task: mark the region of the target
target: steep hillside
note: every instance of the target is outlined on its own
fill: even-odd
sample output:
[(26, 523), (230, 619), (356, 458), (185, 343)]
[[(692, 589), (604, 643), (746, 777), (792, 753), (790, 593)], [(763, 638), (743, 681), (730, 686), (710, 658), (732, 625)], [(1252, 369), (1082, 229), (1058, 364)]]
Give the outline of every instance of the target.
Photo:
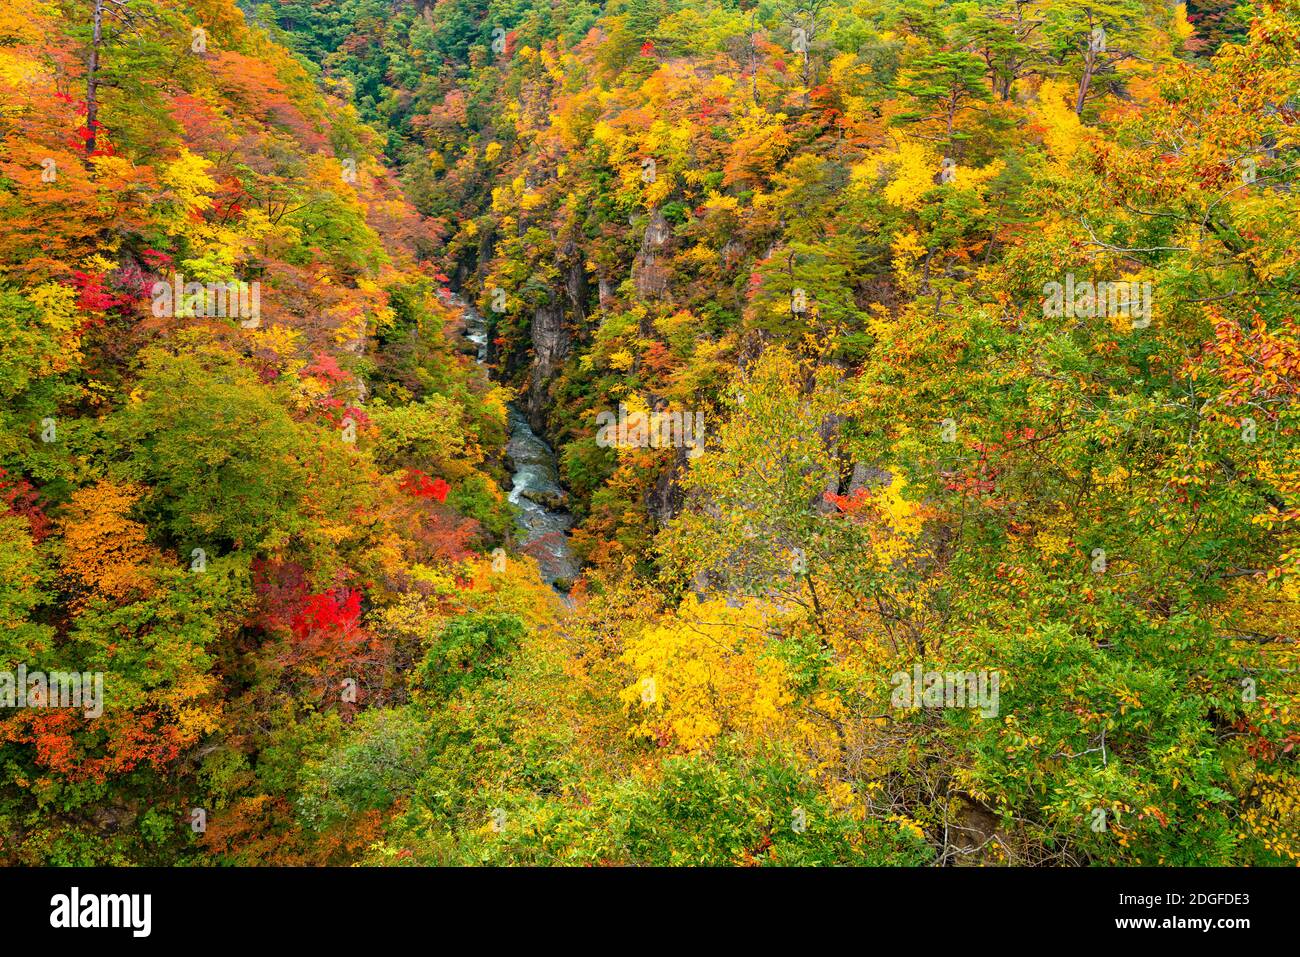
[(86, 4), (22, 3), (0, 15), (0, 248), (3, 422), (3, 656), (11, 684), (16, 670), (102, 672), (102, 702), (79, 710), (24, 707), (3, 714), (0, 856), (12, 863), (158, 863), (214, 857), (261, 863), (350, 859), (376, 825), (368, 816), (304, 836), (294, 805), (306, 756), (335, 748), (360, 711), (408, 702), (407, 675), (446, 622), (486, 614), (513, 634), (553, 604), (525, 558), (494, 574), (487, 555), (512, 529), (497, 452), (505, 437), (503, 399), (443, 328), (454, 316), (439, 294), (446, 282), (424, 259), (440, 240), (437, 228), (417, 215), (375, 153), (379, 139), (345, 102), (324, 97), (304, 70), (227, 2), (217, 3), (103, 5), (99, 28)]

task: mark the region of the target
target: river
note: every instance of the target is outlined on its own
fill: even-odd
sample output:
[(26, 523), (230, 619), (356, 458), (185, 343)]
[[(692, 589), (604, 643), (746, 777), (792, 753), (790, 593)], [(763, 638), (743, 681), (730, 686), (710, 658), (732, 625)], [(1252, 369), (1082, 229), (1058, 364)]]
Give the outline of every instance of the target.
[[(503, 452), (513, 477), (508, 500), (519, 509), (516, 516), (519, 550), (537, 559), (543, 580), (565, 590), (578, 574), (580, 565), (570, 546), (568, 535), (573, 525), (573, 517), (567, 510), (568, 493), (561, 485), (555, 452), (530, 426), (525, 416), (513, 403), (508, 408), (509, 439)], [(480, 365), (487, 366), (489, 322), (471, 305), (453, 294), (451, 303), (462, 309), (466, 339), (476, 347), (476, 358)]]

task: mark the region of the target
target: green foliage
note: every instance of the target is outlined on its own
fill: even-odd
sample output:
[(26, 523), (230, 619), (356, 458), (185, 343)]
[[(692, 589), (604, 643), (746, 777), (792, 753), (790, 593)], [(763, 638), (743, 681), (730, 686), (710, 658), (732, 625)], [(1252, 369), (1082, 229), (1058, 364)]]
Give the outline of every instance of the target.
[(365, 811), (387, 809), (399, 798), (407, 794), (429, 762), (427, 732), (412, 712), (376, 710), (364, 713), (326, 758), (303, 767), (298, 809), (307, 826), (319, 828)]
[(511, 652), (526, 632), (524, 624), (516, 615), (493, 613), (470, 615), (453, 619), (442, 631), (427, 652), (418, 672), (420, 683), (439, 697), (449, 697), (488, 678), (500, 677), (503, 672), (505, 656)]
[(262, 547), (285, 541), (305, 523), (300, 504), (308, 478), (308, 459), (316, 459), (320, 440), (311, 430), (294, 422), (273, 390), (262, 384), (252, 370), (221, 349), (200, 347), (197, 351), (178, 354), (156, 350), (144, 353), (137, 402), (126, 405), (105, 427), (114, 444), (130, 451), (123, 470), (130, 479), (142, 481), (154, 490), (146, 506), (180, 543), (212, 542), (222, 547)]

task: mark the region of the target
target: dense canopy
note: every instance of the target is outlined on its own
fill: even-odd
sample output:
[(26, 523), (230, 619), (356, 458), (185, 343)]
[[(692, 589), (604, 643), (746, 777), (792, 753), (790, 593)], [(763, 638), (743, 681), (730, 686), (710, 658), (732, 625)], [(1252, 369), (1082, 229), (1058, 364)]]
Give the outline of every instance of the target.
[[(1300, 459), (1296, 458), (1300, 374), (1300, 0), (432, 0), (12, 0), (0, 7), (0, 862), (8, 864), (1293, 865), (1300, 861)], [(55, 674), (101, 675), (101, 710), (58, 701)], [(572, 555), (576, 575), (547, 572), (558, 551)]]

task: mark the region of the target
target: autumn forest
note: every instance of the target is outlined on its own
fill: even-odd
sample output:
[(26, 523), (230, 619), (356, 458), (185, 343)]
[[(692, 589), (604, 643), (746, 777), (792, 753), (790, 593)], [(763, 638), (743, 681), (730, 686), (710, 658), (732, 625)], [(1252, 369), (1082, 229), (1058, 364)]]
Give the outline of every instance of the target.
[(1300, 856), (1300, 0), (9, 0), (0, 6), (0, 863), (5, 865), (1296, 866)]

